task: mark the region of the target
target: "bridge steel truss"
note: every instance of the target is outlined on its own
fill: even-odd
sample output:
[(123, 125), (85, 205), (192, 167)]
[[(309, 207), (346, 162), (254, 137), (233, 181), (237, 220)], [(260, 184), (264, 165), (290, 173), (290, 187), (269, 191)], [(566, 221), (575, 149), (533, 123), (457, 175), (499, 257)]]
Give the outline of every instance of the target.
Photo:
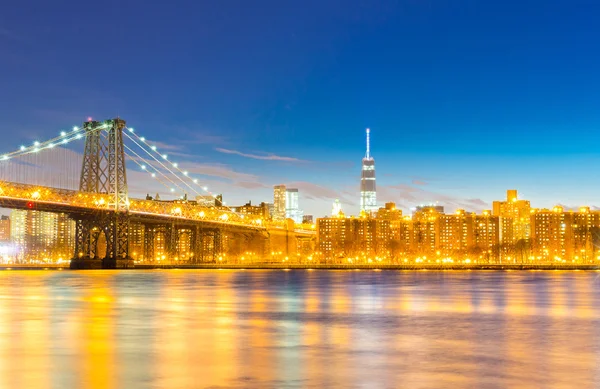
[(76, 245), (72, 268), (88, 267), (90, 259), (98, 260), (97, 243), (99, 234), (104, 233), (106, 240), (106, 256), (102, 260), (101, 268), (128, 267), (133, 265), (128, 250), (129, 210), (129, 197), (127, 184), (126, 167), (123, 140), (123, 131), (126, 126), (126, 122), (119, 118), (103, 121), (87, 121), (83, 125), (86, 137), (80, 182), (80, 192), (108, 195), (108, 210), (96, 212), (91, 216), (75, 217), (76, 225)]

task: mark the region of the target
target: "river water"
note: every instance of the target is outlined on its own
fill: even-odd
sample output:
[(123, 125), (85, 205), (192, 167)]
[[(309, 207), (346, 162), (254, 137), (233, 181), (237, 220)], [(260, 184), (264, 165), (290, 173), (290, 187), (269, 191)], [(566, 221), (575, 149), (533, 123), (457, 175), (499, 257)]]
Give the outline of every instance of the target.
[(0, 388), (382, 388), (600, 388), (600, 272), (524, 271), (505, 272), (483, 271), (358, 271), (260, 270), (48, 271), (11, 271), (0, 271)]

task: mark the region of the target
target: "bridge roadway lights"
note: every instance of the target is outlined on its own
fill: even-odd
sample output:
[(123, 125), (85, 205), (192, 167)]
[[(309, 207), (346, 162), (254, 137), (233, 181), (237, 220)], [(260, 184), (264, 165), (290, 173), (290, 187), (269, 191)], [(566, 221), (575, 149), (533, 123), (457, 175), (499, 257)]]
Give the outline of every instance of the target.
[(119, 259), (111, 258), (98, 259), (94, 258), (73, 258), (70, 263), (70, 269), (77, 270), (105, 269), (121, 269), (134, 268), (134, 263), (133, 259), (129, 258), (117, 258)]

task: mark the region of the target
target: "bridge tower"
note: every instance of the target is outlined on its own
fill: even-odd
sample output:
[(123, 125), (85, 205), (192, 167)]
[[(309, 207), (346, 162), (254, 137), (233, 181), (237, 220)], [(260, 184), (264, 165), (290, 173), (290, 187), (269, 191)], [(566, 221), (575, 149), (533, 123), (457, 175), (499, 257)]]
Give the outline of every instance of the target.
[[(119, 118), (99, 122), (90, 120), (83, 124), (86, 138), (80, 181), (80, 192), (104, 194), (108, 195), (107, 208), (94, 212), (84, 219), (80, 217), (76, 222), (76, 240), (75, 255), (71, 264), (71, 268), (88, 268), (99, 267), (106, 268), (127, 267), (133, 264), (128, 252), (129, 206), (125, 158), (123, 140), (123, 131), (126, 127), (126, 121)], [(103, 231), (106, 239), (106, 258), (97, 258), (97, 251), (98, 230)]]

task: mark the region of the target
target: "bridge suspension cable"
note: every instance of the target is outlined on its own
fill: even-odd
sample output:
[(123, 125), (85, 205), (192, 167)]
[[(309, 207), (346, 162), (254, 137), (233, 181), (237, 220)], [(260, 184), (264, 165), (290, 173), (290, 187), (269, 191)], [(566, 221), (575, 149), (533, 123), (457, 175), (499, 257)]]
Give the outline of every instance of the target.
[[(133, 157), (127, 153), (126, 154), (130, 160), (139, 166), (141, 170), (150, 172), (151, 176), (168, 189), (169, 191), (174, 192), (173, 186), (177, 187), (180, 190), (184, 193), (184, 189), (180, 187), (177, 183), (172, 180), (159, 169), (158, 169), (128, 146), (124, 144), (125, 149), (136, 157)], [(156, 176), (156, 172), (162, 176), (172, 184), (172, 186), (167, 184), (158, 178)], [(143, 163), (139, 162), (138, 159), (144, 162)], [(147, 169), (149, 165), (152, 169)]]
[[(148, 147), (159, 158), (154, 157), (158, 162), (162, 159), (171, 166), (170, 172), (176, 176), (184, 183), (186, 179), (190, 181), (186, 185), (191, 188), (195, 186), (203, 192), (215, 197), (216, 196), (213, 192), (209, 191), (207, 187), (200, 184), (198, 178), (191, 178), (189, 172), (180, 168), (178, 163), (169, 160), (167, 154), (161, 154), (156, 145), (151, 146), (149, 141), (144, 137), (138, 135), (132, 128), (128, 128), (129, 135), (127, 134), (130, 139), (134, 137), (139, 147), (142, 147), (140, 143)], [(172, 171), (174, 170), (182, 175), (181, 176)], [(144, 148), (147, 153), (151, 154), (148, 150)]]
[[(155, 145), (150, 145), (148, 140), (144, 136), (139, 136), (133, 128), (125, 128), (128, 130), (124, 134), (162, 166), (197, 194), (206, 193), (214, 198), (218, 197), (213, 192), (209, 191), (207, 187), (200, 184), (198, 179), (190, 177), (189, 172), (180, 168), (179, 164), (169, 159), (168, 158), (167, 154), (162, 154), (158, 151), (158, 147)], [(222, 203), (221, 206), (229, 210), (230, 212), (241, 215)], [(194, 187), (194, 186), (200, 189), (203, 192), (199, 192)], [(169, 164), (170, 168), (166, 166), (165, 162)], [(173, 170), (181, 174), (180, 175), (176, 174)]]
[[(70, 143), (85, 138), (83, 128), (75, 126), (72, 131), (61, 131), (60, 135), (42, 142), (36, 141), (30, 146), (21, 145), (17, 150), (0, 155), (0, 180), (9, 181), (33, 184), (65, 189), (74, 189), (78, 188), (81, 159), (77, 153), (66, 146)], [(48, 152), (52, 148), (52, 153)]]
[[(128, 138), (141, 149), (157, 163), (161, 166), (179, 181), (186, 186), (197, 195), (200, 195), (200, 192), (196, 191), (190, 184), (186, 182), (177, 175), (171, 169), (139, 143), (132, 137), (125, 133), (126, 137)], [(164, 173), (150, 163), (146, 161), (147, 163), (162, 174), (168, 179)], [(169, 179), (170, 183), (171, 182), (179, 188), (185, 193), (187, 192), (177, 184), (173, 182), (173, 181)], [(141, 158), (138, 154), (137, 157)]]
[(83, 128), (73, 127), (73, 131), (71, 132), (62, 131), (59, 136), (53, 138), (42, 142), (35, 141), (32, 146), (26, 146), (22, 145), (19, 149), (1, 155), (0, 160), (6, 160), (23, 155), (37, 153), (45, 149), (51, 149), (59, 146), (63, 146), (75, 140), (84, 139), (84, 133)]
[[(65, 189), (78, 189), (81, 172), (81, 156), (79, 151), (72, 150), (66, 146), (78, 140), (85, 140), (87, 136), (98, 132), (102, 132), (101, 138), (107, 141), (107, 135), (104, 130), (108, 130), (109, 124), (96, 122), (97, 126), (75, 126), (69, 131), (61, 131), (59, 135), (42, 142), (38, 141), (28, 146), (23, 145), (11, 152), (0, 154), (0, 180), (33, 184)], [(123, 135), (134, 144), (128, 145), (123, 141), (123, 146), (126, 150), (127, 159), (134, 163), (143, 171), (147, 172), (172, 194), (177, 190), (184, 194), (189, 193), (199, 196), (205, 193), (214, 198), (218, 197), (200, 183), (198, 178), (192, 177), (188, 171), (181, 168), (177, 162), (170, 160), (166, 154), (161, 154), (157, 146), (136, 133), (133, 128), (123, 127)], [(221, 204), (223, 208), (235, 213), (231, 208)], [(52, 153), (46, 152), (51, 149), (55, 149)]]

